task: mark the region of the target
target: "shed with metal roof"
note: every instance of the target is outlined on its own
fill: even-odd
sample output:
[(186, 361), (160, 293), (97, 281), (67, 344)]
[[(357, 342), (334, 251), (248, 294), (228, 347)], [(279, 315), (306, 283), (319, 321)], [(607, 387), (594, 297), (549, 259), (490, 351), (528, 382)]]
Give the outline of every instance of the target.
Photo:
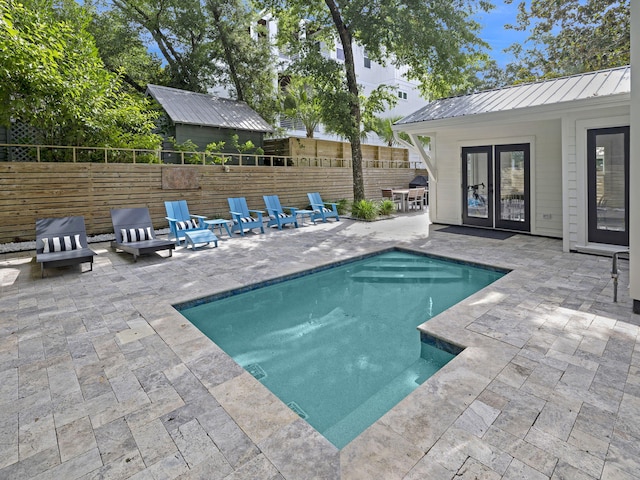
[(241, 101), (167, 87), (149, 84), (147, 88), (147, 94), (157, 101), (164, 111), (169, 122), (167, 137), (174, 137), (176, 142), (180, 144), (190, 140), (197, 145), (199, 150), (203, 150), (210, 143), (214, 142), (225, 141), (224, 151), (238, 153), (233, 150), (231, 138), (234, 134), (238, 135), (241, 144), (251, 140), (256, 147), (263, 147), (264, 134), (273, 131), (271, 125), (246, 103)]
[[(397, 122), (392, 129), (408, 134), (427, 165), (431, 177), (429, 195), (431, 221), (438, 223), (510, 230), (539, 235), (563, 238), (564, 249), (597, 252), (616, 250), (628, 244), (628, 157), (628, 131), (630, 122), (631, 74), (629, 66), (615, 68), (518, 85), (436, 100)], [(423, 149), (417, 137), (430, 137), (429, 150)]]

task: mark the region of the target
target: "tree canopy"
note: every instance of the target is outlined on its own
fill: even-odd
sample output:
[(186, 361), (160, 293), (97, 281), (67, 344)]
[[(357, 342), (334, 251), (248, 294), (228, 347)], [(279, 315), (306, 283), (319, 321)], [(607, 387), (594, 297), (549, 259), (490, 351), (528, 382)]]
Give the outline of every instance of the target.
[(9, 125), (12, 120), (22, 121), (36, 128), (41, 136), (41, 141), (48, 144), (154, 148), (160, 144), (160, 138), (152, 132), (156, 116), (146, 99), (123, 91), (120, 77), (106, 70), (99, 56), (92, 37), (87, 31), (88, 18), (83, 9), (72, 1), (56, 2), (55, 8), (52, 0), (25, 0), (21, 2), (9, 0), (0, 4), (0, 105), (0, 124)]
[[(517, 60), (507, 66), (506, 76), (513, 81), (529, 80), (573, 74), (627, 65), (630, 61), (630, 0), (557, 0), (552, 2), (545, 0), (532, 0), (528, 3), (519, 0), (517, 24), (506, 27), (530, 32), (526, 49), (517, 43), (509, 48)], [(505, 0), (508, 4), (514, 0)]]
[[(364, 199), (364, 183), (362, 173), (362, 155), (360, 141), (362, 118), (362, 103), (354, 65), (354, 49), (356, 45), (365, 49), (370, 59), (382, 64), (390, 63), (407, 67), (407, 77), (420, 82), (422, 91), (430, 96), (447, 94), (467, 77), (466, 66), (479, 55), (485, 44), (478, 36), (479, 26), (473, 17), (477, 11), (490, 9), (490, 3), (482, 0), (434, 0), (427, 2), (379, 0), (358, 0), (342, 3), (330, 0), (259, 0), (260, 4), (278, 19), (279, 46), (297, 57), (294, 67), (303, 76), (313, 78), (321, 101), (324, 121), (329, 120), (329, 127), (351, 142), (355, 201)], [(323, 43), (332, 47), (338, 42), (344, 51), (344, 63), (322, 56), (319, 50)]]
[[(251, 3), (241, 0), (104, 0), (103, 10), (110, 20), (117, 22), (118, 28), (124, 31), (131, 28), (142, 33), (145, 45), (157, 52), (164, 64), (165, 77), (161, 84), (187, 90), (204, 93), (219, 86), (228, 89), (234, 98), (246, 102), (268, 121), (273, 122), (278, 106), (278, 101), (275, 88), (275, 64), (269, 41), (258, 22), (260, 16)], [(127, 67), (122, 60), (120, 65)]]

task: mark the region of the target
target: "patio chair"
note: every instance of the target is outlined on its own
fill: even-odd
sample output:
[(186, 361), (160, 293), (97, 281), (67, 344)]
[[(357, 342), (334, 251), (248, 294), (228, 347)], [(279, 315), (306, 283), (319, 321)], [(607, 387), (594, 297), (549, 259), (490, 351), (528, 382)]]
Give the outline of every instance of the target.
[(44, 269), (86, 263), (90, 263), (90, 271), (92, 271), (93, 257), (97, 254), (87, 246), (86, 230), (83, 216), (69, 216), (71, 217), (37, 219), (35, 224), (36, 236), (36, 261), (41, 264), (41, 277), (44, 277)]
[[(228, 198), (228, 202), (233, 222), (232, 231), (239, 231), (242, 237), (244, 236), (244, 232), (252, 230), (254, 228), (259, 228), (262, 234), (264, 234), (262, 211), (254, 210), (249, 210), (246, 201), (245, 197), (237, 197), (235, 198)], [(257, 218), (251, 216), (251, 213), (255, 213)]]
[(382, 194), (383, 200), (387, 199), (393, 201), (396, 206), (397, 211), (401, 208), (402, 202), (402, 196), (394, 193), (393, 189), (389, 188), (390, 189), (382, 189)]
[(185, 240), (185, 233), (191, 231), (203, 230), (207, 229), (203, 222), (207, 217), (199, 215), (191, 215), (189, 211), (186, 200), (179, 200), (177, 201), (165, 201), (165, 205), (170, 231), (169, 236), (169, 240), (174, 240), (176, 245), (180, 245), (180, 241)]
[[(327, 203), (323, 202), (319, 193), (315, 192), (315, 193), (307, 193), (311, 206), (311, 208), (314, 212), (313, 220), (320, 219), (326, 223), (328, 218), (334, 218), (339, 222), (339, 216), (337, 210), (337, 203)], [(327, 208), (327, 205), (332, 207), (331, 209)]]
[(136, 262), (138, 256), (163, 250), (169, 250), (169, 256), (172, 256), (172, 251), (175, 247), (175, 242), (170, 240), (157, 239), (150, 216), (148, 208), (144, 207), (139, 208), (129, 208), (111, 209), (111, 217), (115, 236), (115, 240), (111, 242), (111, 246), (115, 251), (119, 250), (133, 255), (134, 262)]
[(423, 209), (424, 199), (426, 189), (423, 187), (418, 188), (410, 188), (407, 197), (407, 202), (410, 209), (413, 205), (413, 208), (417, 209), (418, 207), (422, 210)]
[[(269, 222), (267, 223), (267, 227), (273, 226), (277, 226), (279, 230), (282, 230), (282, 226), (288, 224), (292, 224), (298, 229), (297, 217), (296, 214), (297, 208), (293, 207), (282, 207), (280, 203), (278, 195), (273, 195), (267, 196), (263, 196), (269, 217)], [(287, 209), (291, 213), (285, 213), (283, 209)]]

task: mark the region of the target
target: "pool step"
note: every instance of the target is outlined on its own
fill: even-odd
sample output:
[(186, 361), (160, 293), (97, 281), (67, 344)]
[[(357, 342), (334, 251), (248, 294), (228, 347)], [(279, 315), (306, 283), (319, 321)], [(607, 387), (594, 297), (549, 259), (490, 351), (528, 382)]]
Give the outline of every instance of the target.
[(444, 269), (451, 269), (451, 267), (434, 264), (421, 263), (417, 262), (377, 262), (371, 263), (359, 267), (360, 269), (377, 270), (406, 270), (429, 271), (440, 271)]
[(394, 270), (363, 270), (350, 275), (355, 281), (378, 282), (402, 282), (425, 283), (431, 283), (438, 282), (438, 283), (459, 281), (460, 279), (465, 278), (463, 274), (443, 271), (416, 271), (404, 269), (400, 271)]

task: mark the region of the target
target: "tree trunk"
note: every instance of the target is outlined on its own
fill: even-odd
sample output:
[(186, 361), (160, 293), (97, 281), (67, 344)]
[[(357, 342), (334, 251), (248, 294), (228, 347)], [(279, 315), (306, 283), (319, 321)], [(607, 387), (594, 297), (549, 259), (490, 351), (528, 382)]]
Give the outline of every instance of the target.
[(360, 138), (360, 130), (361, 116), (359, 94), (355, 70), (352, 36), (341, 17), (339, 9), (334, 0), (324, 0), (330, 11), (341, 41), (344, 53), (344, 61), (347, 84), (350, 95), (349, 106), (351, 114), (351, 120), (352, 124), (348, 136), (351, 146), (352, 157), (353, 187), (354, 201), (365, 200), (362, 152)]
[(224, 53), (225, 59), (229, 68), (229, 72), (236, 91), (237, 100), (241, 101), (245, 101), (244, 88), (236, 70), (233, 50), (225, 24), (221, 19), (221, 13), (218, 5), (210, 1), (208, 5), (214, 17), (215, 23), (215, 27), (219, 34)]

